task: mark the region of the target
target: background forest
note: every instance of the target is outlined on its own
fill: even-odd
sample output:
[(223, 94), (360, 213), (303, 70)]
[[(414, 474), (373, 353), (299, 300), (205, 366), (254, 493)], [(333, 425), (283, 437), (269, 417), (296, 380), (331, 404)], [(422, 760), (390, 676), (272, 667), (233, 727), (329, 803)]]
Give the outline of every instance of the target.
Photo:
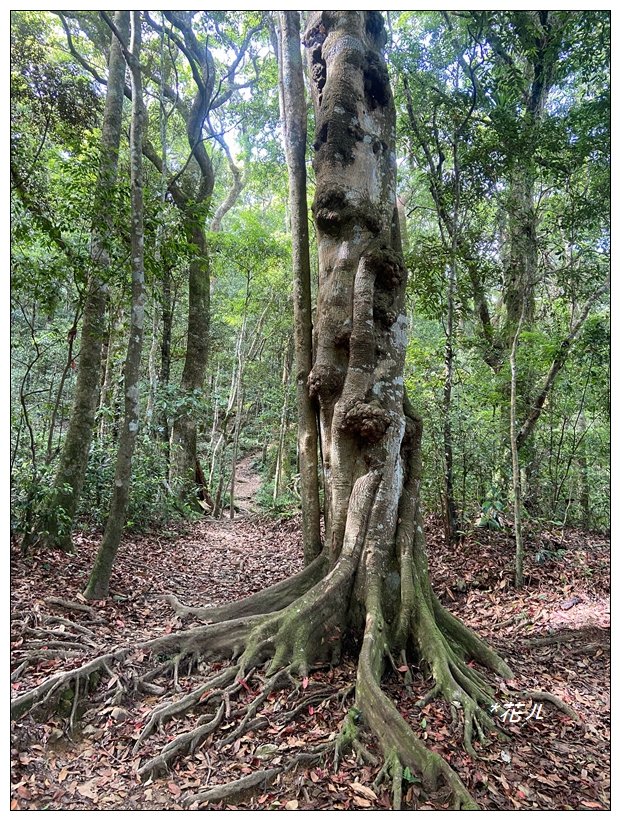
[[(511, 499), (509, 346), (522, 303), (526, 305), (518, 346), (516, 412), (526, 520), (606, 529), (609, 524), (609, 315), (604, 288), (609, 268), (609, 21), (607, 13), (554, 13), (551, 34), (541, 45), (528, 14), (391, 12), (388, 52), (398, 112), (399, 196), (408, 263), (411, 328), (406, 379), (425, 420), (424, 496), (426, 509), (443, 517), (451, 531), (477, 523), (504, 525)], [(188, 119), (198, 94), (187, 45), (167, 32), (160, 13), (146, 21), (143, 47), (147, 148), (145, 152), (145, 324), (139, 383), (140, 416), (127, 518), (129, 528), (146, 528), (196, 509), (192, 499), (179, 499), (171, 472), (171, 431), (185, 414), (194, 422), (204, 506), (218, 515), (232, 506), (235, 465), (243, 453), (258, 453), (264, 478), (261, 503), (278, 511), (297, 509), (290, 244), (287, 228), (287, 179), (280, 134), (276, 62), (271, 24), (259, 14), (223, 13), (201, 16), (218, 89), (203, 111), (206, 186), (188, 146)], [(109, 511), (122, 402), (130, 302), (128, 146), (122, 138), (114, 187), (100, 199), (98, 176), (109, 31), (94, 12), (60, 17), (40, 11), (12, 15), (12, 308), (11, 472), (13, 533), (29, 534), (54, 488), (75, 396), (83, 323), (88, 310), (88, 282), (95, 266), (104, 288), (100, 372), (89, 389), (97, 392), (96, 421), (76, 517), (84, 527), (102, 527)], [(187, 329), (193, 309), (201, 311), (201, 350), (193, 350)], [(522, 253), (531, 255), (529, 281), (519, 281), (514, 272)], [(169, 177), (179, 189), (177, 199), (170, 193)], [(186, 225), (196, 219), (199, 237)]]
[[(259, 513), (296, 525), (306, 489), (297, 419), (305, 414), (299, 372), (298, 232), (289, 194), (290, 159), (283, 33), (275, 11), (140, 12), (139, 36), (123, 12), (11, 11), (11, 539), (24, 568), (56, 550), (71, 555), (86, 537), (102, 543), (81, 584), (82, 601), (108, 599), (112, 567), (123, 538), (202, 531), (204, 522), (229, 521)], [(606, 11), (393, 11), (385, 13), (385, 54), (396, 111), (397, 210), (407, 279), (405, 302), (409, 327), (403, 384), (423, 423), (421, 497), (430, 540), (456, 555), (472, 532), (501, 535), (517, 588), (524, 584), (524, 560), (540, 565), (562, 557), (575, 527), (587, 538), (605, 538), (610, 527), (610, 14)], [(307, 221), (310, 276), (307, 309), (316, 320), (321, 229), (316, 206)], [(321, 184), (312, 153), (324, 138), (308, 103), (307, 207)], [(319, 552), (306, 517), (302, 524), (306, 566)], [(305, 84), (321, 83), (309, 61)], [(325, 482), (319, 481), (320, 502), (327, 507)]]

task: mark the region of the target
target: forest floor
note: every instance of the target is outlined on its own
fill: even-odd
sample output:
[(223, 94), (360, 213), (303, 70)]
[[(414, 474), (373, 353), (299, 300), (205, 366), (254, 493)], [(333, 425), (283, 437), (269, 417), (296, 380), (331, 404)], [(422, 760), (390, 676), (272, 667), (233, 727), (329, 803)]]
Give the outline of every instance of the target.
[[(497, 648), (515, 672), (514, 681), (495, 681), (498, 702), (497, 723), (511, 737), (508, 742), (492, 736), (474, 761), (464, 752), (447, 704), (437, 700), (420, 709), (414, 703), (428, 691), (429, 681), (414, 665), (390, 672), (384, 684), (402, 712), (428, 744), (450, 762), (483, 809), (609, 809), (610, 763), (609, 540), (597, 534), (547, 529), (529, 537), (524, 589), (516, 591), (511, 584), (512, 539), (508, 531), (473, 530), (455, 550), (444, 545), (439, 522), (428, 519), (428, 550), (434, 586), (444, 603)], [(22, 559), (16, 551), (12, 558), (12, 626), (13, 694), (24, 691), (59, 669), (73, 667), (111, 647), (130, 644), (180, 628), (181, 623), (161, 596), (171, 591), (187, 605), (219, 604), (246, 596), (302, 568), (302, 555), (298, 520), (280, 521), (246, 514), (256, 508), (244, 504), (246, 513), (232, 522), (209, 520), (144, 535), (126, 534), (112, 576), (113, 599), (88, 605), (81, 596), (98, 543), (98, 537), (77, 533), (75, 556), (56, 553)], [(13, 725), (11, 767), (12, 809), (80, 810), (84, 809), (173, 810), (199, 807), (187, 801), (187, 795), (279, 763), (290, 754), (334, 736), (352, 702), (345, 694), (355, 679), (354, 658), (345, 659), (338, 668), (320, 671), (301, 681), (297, 691), (274, 691), (261, 709), (263, 727), (242, 735), (226, 746), (219, 743), (227, 728), (190, 754), (174, 762), (166, 777), (143, 783), (136, 774), (137, 767), (176, 735), (195, 725), (195, 713), (164, 725), (134, 756), (132, 749), (148, 714), (161, 698), (137, 695), (118, 705), (93, 701), (72, 729), (69, 714), (38, 720), (28, 714)], [(372, 785), (379, 769), (356, 759), (353, 753), (345, 757), (336, 773), (331, 758), (311, 768), (289, 772), (266, 789), (230, 806), (211, 804), (205, 808), (363, 810), (390, 808), (389, 784)], [(406, 809), (446, 809), (447, 795), (426, 793), (413, 775), (403, 795)], [(534, 702), (518, 695), (525, 690), (545, 690), (569, 703), (582, 719), (578, 724), (548, 701)], [(178, 680), (178, 691), (189, 691), (223, 664), (205, 665)], [(249, 701), (258, 690), (255, 678), (244, 681), (239, 697)], [(304, 701), (296, 720), (281, 723), (280, 716)], [(171, 679), (164, 699), (174, 692)]]

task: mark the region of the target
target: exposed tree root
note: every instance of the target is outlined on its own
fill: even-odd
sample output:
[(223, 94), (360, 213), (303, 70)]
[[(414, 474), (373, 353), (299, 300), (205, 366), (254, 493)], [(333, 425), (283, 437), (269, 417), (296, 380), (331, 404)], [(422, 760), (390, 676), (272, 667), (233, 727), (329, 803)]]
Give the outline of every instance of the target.
[[(155, 707), (133, 748), (136, 753), (153, 733), (170, 720), (201, 709), (192, 729), (174, 738), (137, 770), (142, 779), (166, 773), (175, 757), (194, 750), (232, 718), (235, 727), (216, 742), (220, 748), (268, 721), (259, 713), (275, 689), (295, 685), (294, 675), (306, 675), (310, 668), (332, 654), (331, 637), (339, 648), (343, 624), (342, 603), (348, 599), (360, 543), (350, 538), (346, 552), (329, 573), (300, 598), (280, 610), (192, 628), (111, 652), (68, 672), (59, 673), (13, 701), (12, 716), (49, 704), (67, 690), (73, 690), (71, 721), (76, 719), (79, 695), (84, 696), (100, 678), (116, 679), (115, 703), (128, 692), (140, 689), (166, 691), (154, 681), (167, 672), (176, 680), (181, 664), (192, 663), (194, 656), (235, 654), (239, 660), (190, 692)], [(361, 760), (379, 764), (358, 738), (358, 721), (364, 722), (377, 736), (386, 762), (385, 773), (392, 777), (394, 807), (401, 807), (403, 767), (419, 771), (426, 788), (433, 789), (440, 779), (450, 787), (456, 808), (475, 808), (475, 804), (457, 775), (443, 759), (427, 749), (380, 688), (384, 659), (389, 656), (390, 643), (380, 610), (375, 604), (367, 610), (365, 635), (359, 660), (356, 709), (350, 711), (336, 739), (313, 750), (306, 750), (282, 765), (187, 797), (187, 804), (225, 801), (266, 784), (293, 765), (308, 763), (331, 750), (336, 767), (345, 752), (352, 748)], [(466, 748), (475, 754), (471, 741), (472, 731), (494, 726), (491, 720), (477, 705), (492, 702), (490, 691), (479, 674), (470, 669), (437, 625), (424, 595), (414, 592), (413, 621), (419, 634), (414, 635), (423, 657), (428, 658), (437, 683), (431, 695), (442, 694), (463, 707)], [(259, 664), (267, 663), (267, 676), (250, 702), (233, 708), (230, 700), (237, 696)], [(335, 693), (326, 690), (311, 693), (292, 709), (278, 715), (278, 722), (289, 722), (312, 703), (317, 703)], [(147, 655), (165, 655), (167, 659), (141, 675), (136, 668)], [(131, 669), (129, 677), (121, 679), (127, 668)]]
[(528, 690), (520, 693), (526, 698), (528, 698), (533, 701), (544, 701), (552, 703), (556, 708), (572, 718), (576, 722), (581, 724), (583, 723), (582, 719), (575, 710), (574, 710), (566, 703), (558, 697), (548, 692), (534, 690), (530, 691)]
[(440, 777), (451, 790), (455, 809), (474, 809), (479, 808), (455, 771), (437, 754), (427, 749), (382, 690), (380, 684), (387, 647), (386, 628), (377, 598), (368, 606), (365, 633), (359, 660), (356, 693), (356, 703), (362, 718), (376, 736), (381, 746), (386, 763), (385, 772), (393, 776), (393, 798), (394, 808), (400, 808), (402, 800), (402, 772), (404, 765), (420, 773), (423, 785), (429, 790), (436, 789)]
[(95, 632), (91, 629), (68, 619), (58, 616), (45, 616), (43, 618), (43, 623), (56, 624), (69, 627), (74, 632), (93, 638), (95, 637)]
[(143, 778), (160, 774), (168, 770), (169, 763), (180, 754), (186, 751), (193, 753), (197, 746), (218, 729), (224, 717), (227, 705), (222, 701), (216, 713), (208, 720), (201, 718), (193, 730), (179, 735), (167, 744), (157, 756), (151, 759), (138, 769), (138, 775)]
[(188, 795), (184, 798), (185, 805), (198, 807), (207, 803), (220, 802), (232, 802), (233, 799), (238, 800), (255, 792), (260, 788), (265, 787), (274, 782), (278, 775), (284, 771), (282, 766), (269, 769), (258, 771), (234, 781), (199, 792)]
[(326, 562), (325, 556), (322, 554), (299, 573), (263, 590), (231, 604), (215, 607), (190, 607), (183, 605), (172, 593), (164, 596), (167, 601), (181, 618), (195, 618), (213, 623), (259, 614), (264, 614), (279, 611), (295, 601), (308, 590), (325, 574)]
[[(36, 687), (15, 698), (11, 705), (11, 717), (18, 717), (33, 708), (45, 705), (56, 695), (75, 685), (75, 681), (85, 679), (94, 674), (113, 676), (112, 667), (127, 660), (132, 656), (143, 656), (148, 653), (172, 654), (176, 656), (167, 665), (177, 668), (183, 658), (192, 654), (207, 655), (214, 654), (224, 656), (230, 652), (230, 646), (242, 641), (256, 623), (257, 618), (247, 618), (220, 624), (202, 626), (149, 640), (132, 647), (124, 647), (98, 657), (75, 669), (55, 674)], [(135, 689), (148, 682), (148, 675), (143, 679), (139, 678), (133, 681)]]
[(150, 715), (134, 746), (134, 754), (151, 734), (163, 725), (169, 719), (185, 714), (199, 703), (205, 705), (211, 700), (218, 699), (223, 702), (223, 696), (230, 685), (235, 679), (238, 672), (238, 667), (234, 666), (213, 677), (197, 688), (178, 700), (169, 701), (157, 707)]
[(129, 648), (117, 652), (97, 657), (77, 669), (66, 672), (59, 672), (32, 689), (13, 699), (11, 703), (11, 718), (17, 718), (35, 708), (39, 709), (49, 703), (54, 695), (58, 696), (72, 686), (78, 680), (89, 677), (95, 673), (102, 673), (111, 664), (126, 657), (130, 653)]
[(15, 657), (20, 661), (18, 666), (11, 674), (10, 678), (12, 682), (17, 681), (29, 667), (41, 661), (58, 660), (56, 659), (66, 660), (74, 658), (80, 653), (75, 650), (41, 649), (34, 651), (30, 651), (16, 650)]
[(285, 668), (274, 675), (266, 681), (259, 695), (254, 698), (251, 703), (244, 708), (244, 716), (234, 729), (218, 742), (218, 747), (222, 747), (231, 743), (243, 734), (251, 721), (272, 692), (288, 683), (292, 683), (290, 676), (290, 670)]
[(55, 597), (50, 597), (45, 599), (45, 602), (51, 605), (66, 609), (72, 610), (84, 613), (88, 615), (93, 623), (104, 623), (105, 621), (99, 616), (94, 608), (88, 605), (66, 599)]
[[(42, 627), (35, 627), (23, 626), (22, 635), (41, 639), (44, 644), (51, 638), (53, 639), (58, 638), (62, 640), (66, 638), (65, 644), (71, 649), (73, 640), (77, 644), (78, 648), (85, 646), (96, 648), (96, 644), (87, 637), (82, 636), (87, 633), (78, 634), (78, 630), (72, 631), (50, 629)], [(35, 643), (35, 641), (30, 641), (30, 643)]]

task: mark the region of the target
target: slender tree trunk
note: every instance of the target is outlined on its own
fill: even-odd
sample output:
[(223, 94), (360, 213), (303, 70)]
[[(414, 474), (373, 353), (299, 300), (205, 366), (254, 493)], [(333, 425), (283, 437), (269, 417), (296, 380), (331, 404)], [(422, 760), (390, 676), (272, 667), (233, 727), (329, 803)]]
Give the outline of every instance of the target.
[[(538, 278), (538, 219), (535, 196), (536, 179), (538, 171), (534, 154), (557, 59), (557, 34), (552, 33), (553, 24), (547, 12), (532, 12), (533, 16), (541, 27), (541, 35), (534, 50), (528, 56), (529, 63), (523, 78), (529, 83), (521, 126), (524, 138), (522, 154), (514, 163), (510, 176), (506, 207), (508, 220), (508, 254), (504, 277), (503, 300), (506, 310), (503, 338), (505, 350), (512, 363), (515, 337), (523, 330), (530, 327), (534, 318), (535, 288)], [(518, 376), (519, 380), (514, 386), (514, 404), (522, 404), (527, 415), (534, 402), (534, 384), (530, 375), (526, 373)], [(524, 439), (516, 431), (516, 445), (524, 473), (529, 474), (529, 455), (522, 446)], [(512, 450), (513, 377), (511, 368), (510, 399), (510, 445)], [(524, 488), (519, 480), (519, 514), (523, 510), (521, 498)], [(517, 584), (519, 585), (519, 561), (517, 561)], [(513, 488), (515, 479), (513, 452)], [(520, 534), (517, 540), (517, 551), (519, 551)]]
[[(109, 204), (111, 193), (116, 183), (124, 93), (125, 61), (120, 47), (113, 36), (111, 45), (108, 82), (102, 129), (99, 176), (95, 196), (95, 218), (91, 238), (91, 255), (93, 271), (88, 282), (84, 305), (74, 405), (52, 490), (38, 516), (31, 536), (28, 540), (68, 551), (72, 550), (71, 532), (78, 507), (87, 467), (99, 395), (102, 345), (107, 292), (105, 277), (109, 262), (108, 242), (113, 230)], [(126, 12), (117, 12), (115, 19), (120, 30), (127, 30), (128, 16)]]
[(219, 138), (218, 140), (226, 155), (231, 173), (233, 178), (233, 183), (224, 201), (220, 204), (215, 213), (211, 222), (210, 228), (211, 232), (220, 232), (223, 218), (234, 206), (238, 199), (241, 192), (245, 186), (246, 181), (241, 170), (235, 163), (228, 147), (223, 138)]
[(590, 507), (589, 476), (587, 450), (587, 440), (586, 436), (587, 432), (585, 414), (582, 410), (579, 415), (577, 426), (580, 436), (580, 441), (578, 457), (579, 481), (579, 493), (581, 517), (581, 526), (587, 531), (590, 527)]
[(236, 485), (236, 474), (240, 435), (243, 419), (244, 386), (241, 379), (237, 391), (237, 399), (235, 415), (235, 423), (233, 433), (230, 485), (229, 516), (232, 521), (235, 515), (235, 504), (234, 504)]
[(510, 391), (510, 439), (512, 462), (513, 506), (515, 545), (515, 587), (522, 588), (523, 580), (524, 545), (523, 541), (522, 520), (523, 505), (522, 500), (522, 487), (517, 434), (517, 352), (521, 330), (526, 309), (524, 305), (524, 312), (520, 318), (514, 334), (510, 356), (510, 370), (511, 374)]
[(280, 105), (289, 175), (289, 205), (293, 250), (294, 311), (296, 380), (298, 419), (298, 442), (301, 498), (302, 502), (302, 529), (305, 563), (310, 564), (321, 550), (320, 514), (318, 474), (318, 438), (316, 409), (310, 397), (307, 383), (312, 364), (312, 327), (311, 286), (305, 156), (306, 150), (306, 108), (300, 42), (299, 12), (282, 10), (279, 14), (279, 33)]
[(191, 216), (191, 223), (188, 227), (188, 236), (195, 247), (194, 255), (190, 264), (189, 279), (189, 311), (187, 343), (185, 361), (180, 388), (180, 396), (186, 403), (174, 418), (171, 439), (170, 464), (170, 480), (174, 493), (189, 503), (196, 501), (195, 484), (197, 449), (197, 424), (196, 411), (190, 404), (202, 393), (207, 365), (210, 303), (210, 273), (206, 239), (204, 227)]
[(145, 306), (143, 196), (142, 144), (145, 114), (143, 102), (140, 59), (141, 49), (141, 12), (132, 11), (131, 16), (131, 41), (129, 49), (123, 48), (131, 72), (132, 108), (130, 143), (131, 184), (131, 248), (132, 270), (132, 308), (124, 376), (125, 404), (123, 426), (119, 437), (113, 494), (104, 534), (84, 595), (89, 599), (101, 599), (108, 596), (111, 572), (123, 531), (130, 489), (132, 460), (139, 426), (139, 390), (140, 366), (143, 338)]
[(282, 486), (286, 477), (288, 470), (287, 445), (286, 441), (289, 421), (289, 388), (291, 373), (291, 355), (292, 351), (290, 346), (285, 354), (284, 359), (282, 379), (283, 398), (279, 428), (274, 478), (273, 501), (276, 502), (282, 490)]
[(450, 245), (450, 263), (448, 267), (448, 274), (446, 318), (445, 368), (443, 397), (444, 411), (443, 427), (445, 464), (445, 494), (446, 512), (445, 529), (446, 541), (450, 543), (456, 539), (460, 527), (454, 489), (452, 418), (452, 396), (454, 361), (454, 319), (457, 279), (457, 260), (460, 231), (459, 221), (460, 197), (460, 165), (458, 149), (458, 136), (455, 132), (453, 143), (453, 179), (454, 190), (451, 229), (449, 233)]
[[(153, 435), (161, 439), (160, 422), (155, 411), (158, 390), (160, 385), (159, 379), (163, 366), (157, 367), (156, 361), (158, 349), (160, 318), (164, 323), (163, 333), (169, 332), (164, 319), (170, 301), (170, 271), (161, 251), (161, 245), (163, 241), (163, 227), (159, 224), (155, 240), (157, 258), (162, 268), (161, 272), (162, 282), (162, 306), (160, 315), (159, 306), (156, 299), (152, 298), (153, 304), (152, 331), (148, 365), (149, 377), (149, 390), (146, 413), (146, 424)], [(167, 158), (168, 154), (168, 141), (167, 137), (168, 115), (165, 106), (164, 79), (165, 75), (165, 53), (166, 37), (163, 29), (160, 33), (160, 51), (159, 49), (161, 79), (159, 97), (159, 123), (161, 150), (160, 203), (163, 213), (166, 203), (168, 166)], [(163, 340), (159, 348), (162, 350), (164, 345)], [(157, 289), (153, 287), (153, 298)], [(163, 440), (168, 441), (167, 434)]]
[(159, 327), (160, 319), (158, 307), (153, 299), (153, 315), (151, 329), (151, 341), (148, 360), (148, 373), (149, 387), (145, 419), (146, 426), (152, 433), (155, 423), (155, 403), (157, 398), (158, 388), (158, 370), (156, 361), (159, 338)]
[[(98, 432), (100, 443), (104, 443), (110, 435), (116, 441), (117, 433), (115, 419), (115, 409), (117, 405), (118, 371), (118, 362), (122, 359), (125, 334), (125, 323), (126, 319), (124, 305), (120, 304), (114, 317), (109, 317), (110, 324), (105, 347), (105, 362), (103, 368), (103, 376), (99, 404), (99, 427)], [(110, 314), (110, 308), (108, 304), (108, 314)]]
[(506, 330), (508, 343), (510, 346), (518, 324), (523, 315), (523, 327), (529, 327), (533, 319), (534, 291), (538, 265), (537, 234), (537, 220), (534, 202), (534, 180), (532, 170), (526, 166), (515, 171), (511, 180), (507, 206), (509, 235), (509, 254), (505, 280), (503, 299), (506, 306)]
[(528, 404), (528, 414), (518, 432), (517, 441), (519, 448), (523, 446), (531, 434), (540, 416), (557, 377), (562, 370), (568, 359), (572, 346), (577, 338), (592, 308), (600, 298), (609, 288), (609, 278), (589, 297), (578, 317), (572, 325), (568, 334), (561, 343), (542, 385), (534, 400)]
[(231, 378), (227, 406), (220, 423), (217, 439), (212, 451), (211, 465), (209, 475), (209, 491), (211, 492), (215, 476), (217, 476), (217, 486), (213, 494), (214, 502), (213, 514), (215, 518), (219, 518), (222, 510), (222, 495), (224, 487), (224, 456), (226, 447), (229, 442), (227, 435), (228, 425), (237, 402), (237, 397), (240, 384), (240, 376), (239, 365), (241, 354), (241, 348), (245, 326), (245, 317), (236, 341), (235, 356)]
[(237, 344), (235, 377), (233, 381), (234, 386), (231, 398), (231, 409), (235, 407), (235, 418), (233, 432), (233, 447), (231, 460), (230, 495), (229, 505), (230, 519), (234, 518), (235, 511), (234, 506), (234, 500), (236, 477), (236, 467), (242, 421), (244, 390), (243, 378), (245, 365), (244, 358), (244, 343), (247, 324), (247, 309), (249, 297), (249, 289), (246, 295), (246, 301), (242, 326), (239, 335)]
[(454, 360), (454, 305), (456, 281), (456, 260), (453, 256), (448, 271), (448, 278), (446, 324), (446, 335), (444, 359), (443, 414), (444, 475), (445, 507), (446, 513), (444, 525), (445, 536), (448, 543), (454, 541), (457, 536), (459, 528), (458, 514), (454, 491), (453, 447), (452, 426), (452, 395)]
[[(446, 540), (449, 544), (457, 538), (459, 527), (458, 514), (454, 489), (453, 444), (451, 414), (453, 369), (454, 352), (451, 339), (452, 335), (451, 329), (446, 335), (445, 356), (445, 367), (443, 397), (443, 409), (444, 483), (446, 516), (444, 526)], [(451, 316), (447, 320), (449, 327), (451, 324)], [(452, 313), (449, 307), (448, 312)]]
[(214, 174), (212, 164), (204, 145), (203, 131), (211, 102), (215, 79), (214, 61), (208, 47), (198, 49), (190, 24), (182, 13), (166, 12), (166, 16), (183, 32), (187, 55), (190, 60), (197, 85), (197, 93), (186, 119), (186, 130), (189, 147), (198, 167), (199, 181), (196, 192), (191, 199), (183, 196), (183, 201), (178, 203), (183, 211), (186, 235), (195, 248), (190, 265), (188, 295), (189, 309), (186, 353), (180, 388), (181, 408), (172, 422), (169, 477), (172, 490), (179, 499), (200, 509), (196, 494), (197, 454), (197, 423), (195, 409), (191, 406), (196, 397), (201, 396), (204, 385), (208, 353), (210, 314), (210, 272), (204, 211), (205, 205), (210, 202), (214, 186)]
[[(162, 285), (162, 332), (160, 350), (160, 368), (158, 378), (160, 389), (166, 389), (170, 382), (172, 331), (174, 310), (172, 295), (172, 278), (170, 269), (166, 267), (163, 272)], [(157, 420), (158, 436), (166, 443), (168, 451), (170, 437), (168, 415), (166, 411), (162, 409)], [(167, 457), (169, 463), (169, 450)]]
[[(52, 411), (49, 424), (49, 429), (45, 459), (48, 464), (52, 461), (53, 455), (53, 441), (58, 413), (61, 405), (62, 397), (66, 381), (72, 367), (75, 367), (73, 347), (76, 334), (76, 328), (79, 318), (79, 311), (75, 317), (74, 322), (68, 334), (67, 347), (67, 358), (56, 393), (55, 401), (53, 402)], [(59, 440), (62, 434), (62, 417), (61, 420), (59, 434)], [(50, 383), (50, 392), (49, 403), (52, 405), (51, 397), (52, 383)]]

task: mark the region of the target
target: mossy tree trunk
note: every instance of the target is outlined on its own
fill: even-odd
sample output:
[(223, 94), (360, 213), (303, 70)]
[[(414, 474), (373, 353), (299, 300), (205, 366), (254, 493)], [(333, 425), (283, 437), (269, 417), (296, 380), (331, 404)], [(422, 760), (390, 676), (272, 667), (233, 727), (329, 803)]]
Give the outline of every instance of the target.
[[(121, 130), (124, 93), (125, 61), (119, 42), (112, 36), (106, 99), (102, 126), (99, 176), (95, 193), (95, 221), (92, 228), (91, 243), (92, 272), (86, 290), (80, 342), (80, 350), (74, 403), (53, 486), (37, 516), (32, 533), (26, 539), (29, 543), (72, 551), (71, 534), (80, 499), (95, 422), (95, 415), (99, 398), (104, 321), (108, 287), (106, 281), (107, 271), (110, 265), (109, 242), (113, 232), (111, 213), (108, 205), (116, 182)], [(120, 31), (128, 32), (128, 12), (117, 12), (115, 19)]]
[(84, 594), (87, 599), (101, 599), (107, 597), (112, 567), (123, 531), (130, 489), (132, 460), (139, 426), (139, 393), (140, 365), (143, 340), (145, 305), (143, 202), (142, 144), (145, 115), (143, 100), (140, 59), (141, 45), (141, 12), (131, 12), (131, 40), (129, 48), (124, 44), (122, 32), (110, 21), (115, 34), (121, 43), (131, 74), (132, 110), (130, 142), (131, 190), (131, 230), (132, 304), (127, 351), (124, 374), (124, 389), (125, 399), (123, 423), (119, 438), (113, 493), (103, 538)]

